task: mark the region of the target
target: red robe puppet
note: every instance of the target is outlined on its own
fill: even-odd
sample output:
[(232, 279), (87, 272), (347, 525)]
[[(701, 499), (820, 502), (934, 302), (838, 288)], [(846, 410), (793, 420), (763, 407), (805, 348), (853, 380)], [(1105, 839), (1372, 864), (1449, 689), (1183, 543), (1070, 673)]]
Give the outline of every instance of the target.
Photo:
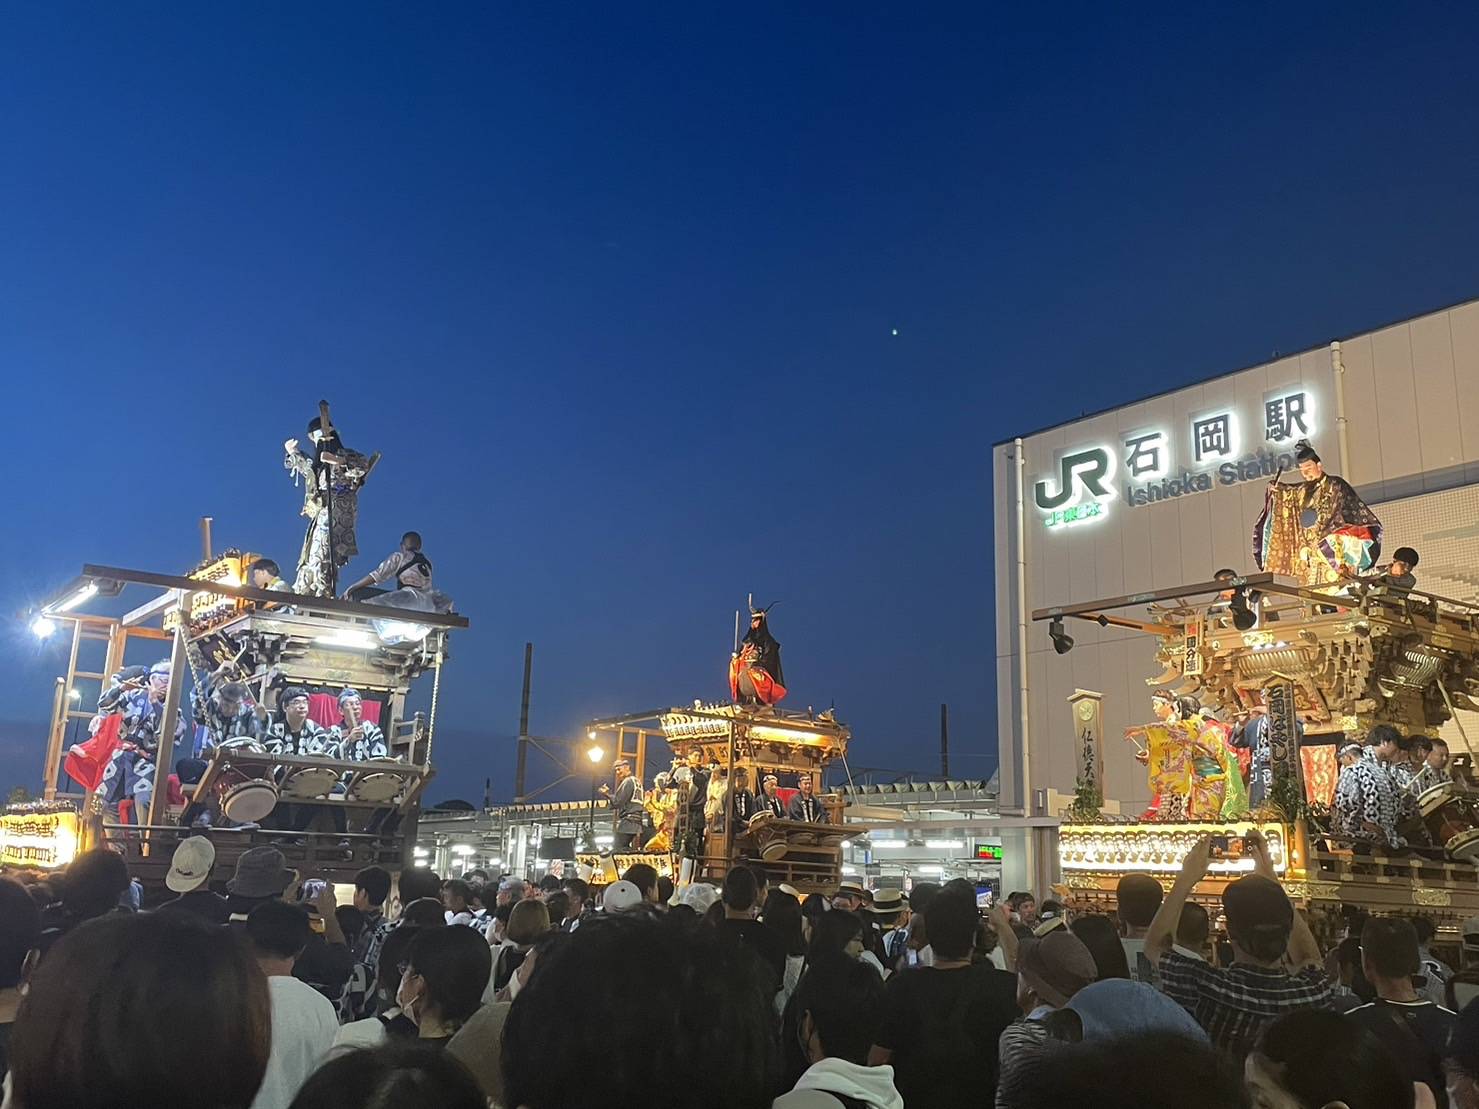
[(774, 705), (786, 695), (780, 655), (780, 644), (769, 632), (767, 610), (752, 610), (750, 627), (730, 665), (730, 685), (732, 697), (737, 703)]

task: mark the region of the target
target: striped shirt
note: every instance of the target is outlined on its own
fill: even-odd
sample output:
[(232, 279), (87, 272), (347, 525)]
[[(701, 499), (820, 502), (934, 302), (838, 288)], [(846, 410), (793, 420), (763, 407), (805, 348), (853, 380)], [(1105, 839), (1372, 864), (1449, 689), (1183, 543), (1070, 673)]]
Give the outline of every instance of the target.
[(1280, 968), (1267, 968), (1239, 962), (1223, 969), (1172, 951), (1162, 956), (1159, 966), (1160, 989), (1189, 1011), (1206, 1032), (1213, 1045), (1241, 1061), (1248, 1054), (1265, 1026), (1291, 1011), (1329, 1007), (1333, 987), (1322, 968), (1312, 966), (1292, 975)]

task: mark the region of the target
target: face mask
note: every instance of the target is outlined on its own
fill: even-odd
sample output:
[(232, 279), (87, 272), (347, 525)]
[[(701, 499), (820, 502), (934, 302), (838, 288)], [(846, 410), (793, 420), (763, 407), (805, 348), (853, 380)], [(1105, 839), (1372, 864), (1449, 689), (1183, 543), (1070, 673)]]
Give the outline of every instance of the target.
[(403, 1014), (414, 1023), (419, 1023), (419, 1019), (416, 1013), (416, 1005), (420, 998), (419, 994), (412, 991), (408, 984), (411, 977), (409, 973), (403, 976), (397, 992), (396, 1002)]

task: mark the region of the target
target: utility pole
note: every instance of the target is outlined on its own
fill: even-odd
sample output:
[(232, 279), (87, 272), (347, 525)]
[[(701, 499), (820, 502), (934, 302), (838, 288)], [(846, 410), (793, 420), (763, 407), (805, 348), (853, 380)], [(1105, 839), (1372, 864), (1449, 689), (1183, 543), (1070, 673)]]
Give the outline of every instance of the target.
[(525, 797), (527, 751), (529, 740), (529, 717), (533, 646), (532, 642), (525, 642), (521, 707), (517, 754), (515, 793), (515, 802), (522, 802)]
[(948, 705), (943, 702), (940, 706), (940, 749), (941, 771), (942, 778), (949, 778), (949, 738)]

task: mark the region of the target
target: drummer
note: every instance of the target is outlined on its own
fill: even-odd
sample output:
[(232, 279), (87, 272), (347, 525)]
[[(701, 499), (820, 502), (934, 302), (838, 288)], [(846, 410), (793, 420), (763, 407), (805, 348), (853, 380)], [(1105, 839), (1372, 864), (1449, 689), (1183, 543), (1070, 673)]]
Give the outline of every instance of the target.
[(365, 761), (391, 757), (383, 731), (377, 724), (365, 719), (363, 702), (360, 693), (352, 688), (346, 688), (337, 696), (342, 719), (331, 731), (333, 741), (339, 749), (338, 757), (353, 761)]
[(748, 770), (744, 767), (736, 767), (730, 791), (732, 800), (731, 808), (736, 833), (742, 833), (748, 828), (750, 821), (759, 810), (755, 794), (749, 788)]
[[(304, 687), (292, 686), (283, 690), (279, 698), (279, 716), (267, 729), (262, 743), (270, 754), (312, 758), (340, 758), (341, 745), (333, 730), (323, 728), (309, 717), (310, 694)], [(345, 811), (337, 806), (325, 806), (310, 802), (280, 803), (269, 817), (270, 826), (280, 830), (305, 831), (320, 809), (329, 807), (336, 832), (346, 832)], [(279, 769), (279, 786), (285, 779), (284, 771)]]
[(310, 757), (322, 756), (338, 757), (339, 745), (334, 733), (325, 729), (309, 718), (310, 695), (307, 689), (295, 686), (286, 688), (279, 697), (279, 718), (267, 727), (262, 741), (270, 753)]
[(786, 815), (786, 802), (778, 795), (779, 783), (778, 775), (771, 773), (765, 773), (762, 779), (762, 788), (756, 799), (758, 808), (772, 813), (774, 817), (784, 819)]
[[(200, 781), (216, 748), (234, 741), (238, 743), (260, 743), (265, 727), (265, 715), (250, 699), (247, 685), (238, 681), (212, 681), (213, 691), (202, 700), (197, 690), (192, 695), (195, 705), (194, 718), (201, 731), (194, 753), (180, 759), (176, 764), (176, 771), (182, 785), (192, 785)], [(212, 799), (192, 799), (180, 822), (188, 827), (204, 817), (209, 803), (211, 811), (206, 823), (219, 824), (220, 814)]]
[(1434, 786), (1448, 783), (1453, 780), (1448, 766), (1450, 754), (1446, 742), (1439, 737), (1423, 737), (1428, 741), (1429, 748), (1423, 763), (1418, 769), (1415, 779), (1415, 789), (1419, 794)]

